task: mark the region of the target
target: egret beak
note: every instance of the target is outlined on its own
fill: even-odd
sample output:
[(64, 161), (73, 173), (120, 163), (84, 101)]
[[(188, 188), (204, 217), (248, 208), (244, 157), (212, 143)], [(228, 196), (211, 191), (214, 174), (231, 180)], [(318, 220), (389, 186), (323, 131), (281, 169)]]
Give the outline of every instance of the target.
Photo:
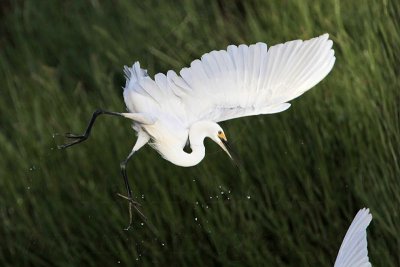
[(232, 147), (229, 142), (228, 142), (226, 137), (224, 133), (222, 133), (218, 135), (219, 140), (218, 144), (228, 155), (234, 163), (237, 167), (238, 166), (238, 162), (236, 161), (236, 157), (234, 157), (235, 153), (234, 154), (234, 149), (232, 149)]
[(221, 142), (219, 144), (222, 149), (227, 153), (229, 157), (233, 160), (233, 157), (231, 153), (232, 150), (230, 145), (226, 139), (224, 140), (225, 139), (220, 139)]
[(220, 137), (220, 142), (218, 142), (219, 146), (226, 152), (232, 161), (235, 166), (239, 169), (240, 172), (241, 168), (241, 164), (240, 161), (231, 145), (226, 139), (221, 139)]

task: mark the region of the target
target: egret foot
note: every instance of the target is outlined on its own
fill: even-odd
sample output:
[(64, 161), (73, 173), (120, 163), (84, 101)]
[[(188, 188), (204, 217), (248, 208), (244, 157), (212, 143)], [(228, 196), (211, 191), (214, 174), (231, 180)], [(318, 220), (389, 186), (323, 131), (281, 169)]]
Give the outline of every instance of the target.
[(123, 195), (119, 193), (117, 193), (118, 196), (126, 200), (128, 200), (129, 204), (129, 217), (130, 219), (128, 227), (127, 227), (123, 230), (129, 230), (132, 225), (133, 220), (132, 211), (132, 206), (144, 220), (147, 220), (146, 216), (140, 211), (139, 207), (143, 206), (138, 202), (132, 199), (132, 197), (128, 197)]
[(79, 143), (85, 141), (88, 137), (88, 135), (77, 135), (70, 133), (66, 133), (65, 136), (66, 138), (71, 139), (74, 141), (61, 145), (58, 146), (59, 149), (63, 149), (68, 147)]

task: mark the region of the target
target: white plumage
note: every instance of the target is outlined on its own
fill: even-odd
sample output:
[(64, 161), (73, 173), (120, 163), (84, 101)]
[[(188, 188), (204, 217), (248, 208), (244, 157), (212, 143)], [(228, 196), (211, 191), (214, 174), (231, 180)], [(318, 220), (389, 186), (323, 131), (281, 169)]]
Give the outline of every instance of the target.
[[(232, 158), (226, 136), (218, 122), (241, 117), (262, 114), (269, 114), (283, 111), (290, 107), (289, 101), (299, 96), (322, 80), (331, 70), (335, 61), (334, 52), (327, 33), (318, 37), (306, 41), (296, 40), (273, 46), (268, 49), (266, 44), (260, 43), (250, 45), (228, 46), (227, 50), (214, 51), (204, 54), (200, 60), (194, 60), (188, 68), (183, 68), (178, 75), (173, 71), (168, 71), (166, 75), (160, 73), (155, 75), (154, 80), (149, 77), (146, 70), (142, 69), (137, 61), (131, 68), (125, 67), (126, 83), (123, 93), (128, 112), (122, 113), (99, 110), (95, 111), (83, 135), (66, 134), (73, 141), (59, 147), (64, 148), (77, 144), (87, 139), (97, 117), (102, 114), (121, 116), (132, 120), (134, 129), (138, 134), (138, 138), (130, 154), (121, 164), (121, 169), (130, 202), (137, 209), (138, 203), (132, 200), (132, 194), (126, 174), (126, 164), (135, 152), (149, 142), (165, 159), (177, 165), (187, 167), (198, 164), (205, 156), (204, 138), (208, 137), (215, 142)], [(182, 149), (189, 142), (192, 152), (188, 153)]]
[(332, 48), (332, 41), (328, 39), (328, 34), (306, 41), (296, 40), (273, 46), (268, 49), (266, 44), (262, 43), (251, 45), (228, 46), (227, 50), (214, 51), (204, 54), (200, 60), (194, 60), (188, 68), (183, 68), (178, 76), (174, 71), (168, 71), (166, 75), (160, 73), (155, 75), (154, 80), (149, 77), (146, 70), (140, 68), (140, 64), (136, 61), (131, 68), (124, 67), (127, 80), (124, 90), (124, 99), (130, 113), (138, 113), (146, 117), (155, 119), (156, 123), (151, 125), (135, 122), (133, 128), (148, 139), (153, 138), (155, 148), (168, 160), (180, 166), (191, 166), (197, 164), (201, 159), (192, 155), (191, 160), (181, 160), (175, 157), (188, 157), (187, 153), (182, 154), (181, 152), (188, 139), (190, 140), (190, 128), (199, 121), (218, 122), (241, 117), (262, 114), (269, 114), (283, 111), (290, 107), (289, 101), (299, 96), (322, 80), (331, 70), (335, 61), (334, 52)]
[(340, 248), (335, 262), (334, 267), (371, 267), (371, 263), (369, 262), (367, 246), (367, 235), (366, 230), (372, 219), (372, 215), (370, 214), (369, 209), (363, 208), (357, 213), (346, 234)]

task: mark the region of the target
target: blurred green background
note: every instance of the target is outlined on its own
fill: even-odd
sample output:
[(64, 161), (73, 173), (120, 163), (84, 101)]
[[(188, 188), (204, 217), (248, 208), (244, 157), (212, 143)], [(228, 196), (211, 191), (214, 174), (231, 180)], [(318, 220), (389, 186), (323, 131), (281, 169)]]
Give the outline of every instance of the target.
[[(400, 266), (400, 163), (400, 90), (400, 3), (396, 1), (302, 1), (139, 1), (117, 0), (101, 1), (1, 0), (0, 8), (0, 266), (332, 266), (345, 233), (356, 212), (364, 206), (371, 208), (374, 220), (368, 229), (369, 255), (374, 266)], [(145, 224), (137, 215), (132, 229), (124, 231), (128, 223), (127, 203), (116, 194), (126, 193), (118, 164), (130, 151), (136, 138), (129, 121), (105, 116), (99, 119), (89, 140), (65, 151), (55, 147), (63, 142), (62, 132), (83, 132), (93, 111), (100, 107), (108, 110), (125, 111), (121, 89), (124, 84), (122, 67), (139, 60), (151, 75), (171, 69), (177, 71), (206, 52), (232, 44), (266, 42), (270, 45), (294, 39), (308, 39), (327, 32), (333, 38), (337, 60), (332, 72), (310, 92), (293, 101), (290, 110), (279, 114), (245, 118), (221, 124), (242, 159), (242, 170), (238, 172), (221, 149), (208, 140), (205, 160), (194, 168), (179, 168), (164, 160), (147, 145), (128, 165), (128, 173), (134, 192), (149, 221)]]

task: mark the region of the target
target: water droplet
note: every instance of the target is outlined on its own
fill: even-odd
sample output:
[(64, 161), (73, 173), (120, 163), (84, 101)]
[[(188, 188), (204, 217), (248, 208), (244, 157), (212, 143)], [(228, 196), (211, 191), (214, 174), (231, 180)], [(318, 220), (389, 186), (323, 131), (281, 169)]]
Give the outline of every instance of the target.
[(116, 262), (119, 264), (122, 262), (118, 261)]
[(247, 199), (251, 199), (251, 195), (250, 197), (248, 194)]
[(141, 225), (143, 226), (144, 224), (142, 221)]
[(196, 222), (198, 219), (197, 217), (194, 218)]
[(141, 197), (143, 200), (145, 197), (145, 195), (143, 193)]
[(162, 246), (165, 246), (164, 242), (163, 244), (162, 242)]
[(221, 195), (225, 194), (223, 193), (225, 192), (221, 191)]
[(229, 189), (228, 191), (229, 195), (231, 192)]
[(212, 196), (208, 197), (211, 199), (212, 199)]
[(196, 203), (197, 206), (199, 204), (197, 200)]
[(27, 190), (30, 190), (30, 187), (28, 185)]

